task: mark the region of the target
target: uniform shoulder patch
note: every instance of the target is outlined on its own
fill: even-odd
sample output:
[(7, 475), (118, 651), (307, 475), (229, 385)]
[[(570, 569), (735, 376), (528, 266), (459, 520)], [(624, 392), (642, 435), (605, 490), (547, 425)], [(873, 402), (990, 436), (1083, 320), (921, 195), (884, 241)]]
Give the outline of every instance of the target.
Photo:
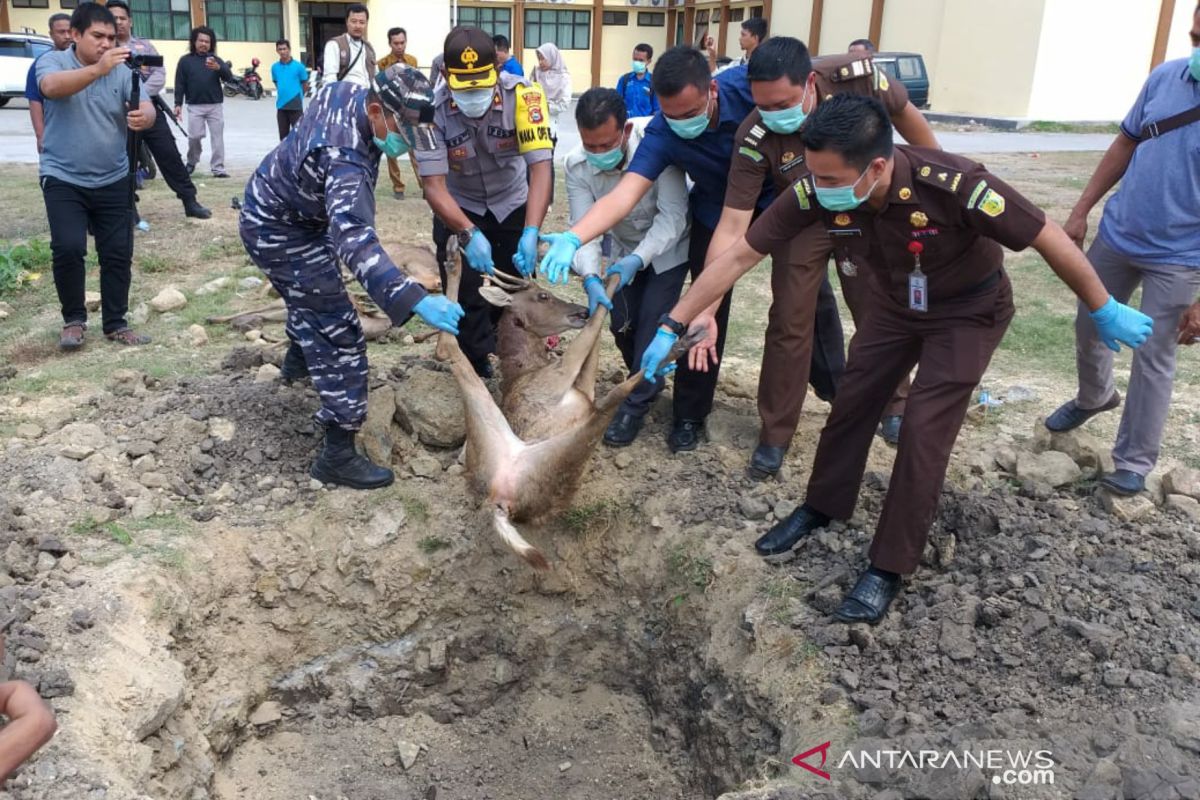
[(523, 154), (539, 150), (553, 149), (553, 145), (545, 103), (544, 93), (537, 83), (515, 86), (515, 98), (516, 102), (515, 117), (516, 133), (518, 141), (518, 151)]
[(793, 185), (793, 191), (794, 191), (801, 209), (807, 211), (812, 209), (812, 197), (814, 193), (812, 187), (810, 186), (807, 177), (797, 181)]
[(987, 216), (995, 218), (1003, 214), (1005, 210), (1005, 198), (995, 190), (989, 188), (982, 194), (974, 208)]
[(877, 69), (875, 72), (875, 88), (880, 92), (886, 92), (889, 90), (890, 86), (887, 76), (883, 69)]
[(825, 74), (828, 79), (834, 83), (848, 82), (860, 78), (872, 76), (876, 72), (871, 58), (863, 58), (850, 61), (844, 64), (828, 69)]
[(916, 180), (923, 184), (936, 187), (949, 192), (956, 192), (962, 179), (963, 172), (940, 165), (927, 163), (914, 170)]
[(757, 163), (761, 162), (764, 158), (763, 154), (749, 146), (743, 146), (739, 148), (739, 153), (744, 156)]
[(756, 124), (751, 127), (744, 138), (744, 142), (752, 148), (757, 148), (761, 142), (762, 138), (766, 135), (766, 130), (761, 126)]

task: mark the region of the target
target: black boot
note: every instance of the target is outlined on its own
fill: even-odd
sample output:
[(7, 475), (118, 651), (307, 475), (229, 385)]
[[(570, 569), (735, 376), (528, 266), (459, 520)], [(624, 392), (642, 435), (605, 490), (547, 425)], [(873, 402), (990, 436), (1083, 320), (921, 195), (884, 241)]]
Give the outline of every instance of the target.
[(289, 383), (309, 376), (309, 370), (301, 347), (295, 341), (291, 343), (280, 368), (280, 376), (283, 381)]
[(185, 216), (200, 219), (209, 219), (211, 216), (211, 211), (199, 203), (195, 197), (192, 197), (183, 201)]
[(325, 429), (324, 447), (310, 470), (311, 477), (322, 482), (358, 489), (369, 489), (380, 488), (393, 484), (395, 474), (389, 469), (376, 465), (365, 457), (357, 453), (354, 447), (355, 433), (335, 426), (330, 426)]

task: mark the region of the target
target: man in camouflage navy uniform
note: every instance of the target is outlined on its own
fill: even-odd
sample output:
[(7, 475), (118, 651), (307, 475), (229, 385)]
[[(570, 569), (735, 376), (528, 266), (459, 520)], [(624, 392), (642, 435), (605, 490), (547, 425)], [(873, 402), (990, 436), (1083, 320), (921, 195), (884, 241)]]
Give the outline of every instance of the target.
[(419, 126), (432, 118), (431, 91), (426, 78), (406, 65), (396, 65), (374, 77), (372, 91), (348, 82), (335, 82), (320, 92), (292, 135), (265, 158), (247, 185), (239, 230), (250, 258), (262, 269), (288, 306), (287, 333), (291, 341), (281, 372), (286, 381), (310, 375), (322, 403), (314, 418), (325, 428), (324, 446), (311, 471), (312, 478), (363, 490), (390, 485), (395, 477), (389, 469), (376, 465), (355, 451), (354, 439), (366, 416), (368, 370), (365, 339), (357, 315), (344, 287), (339, 260), (346, 265), (393, 323), (400, 326), (414, 313), (437, 329), (457, 334), (462, 308), (441, 295), (428, 295), (420, 284), (403, 274), (380, 245), (374, 229), (374, 193), (380, 157), (430, 146), (432, 140)]

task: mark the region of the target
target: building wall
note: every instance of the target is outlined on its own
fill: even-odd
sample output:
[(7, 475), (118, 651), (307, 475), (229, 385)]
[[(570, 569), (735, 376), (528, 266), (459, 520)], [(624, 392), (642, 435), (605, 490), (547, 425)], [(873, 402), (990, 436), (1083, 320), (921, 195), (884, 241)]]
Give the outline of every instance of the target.
[(927, 71), (934, 81), (938, 77), (939, 50), (947, 0), (888, 0), (884, 8), (881, 29), (881, 41), (876, 43), (880, 50), (922, 53)]
[[(637, 8), (625, 7), (630, 13), (628, 26), (603, 26), (603, 55), (600, 76), (600, 86), (615, 87), (620, 76), (630, 71), (633, 49), (639, 43), (649, 44), (653, 49), (654, 55), (651, 65), (651, 71), (657, 58), (666, 50), (667, 34), (667, 27), (650, 27), (637, 25)], [(573, 76), (572, 80), (574, 91), (579, 93), (585, 90), (589, 85), (578, 84)], [(616, 6), (609, 6), (609, 10), (618, 10)]]
[[(389, 51), (386, 32), (393, 27), (404, 27), (407, 33), (407, 52), (417, 58), (419, 67), (428, 69), (434, 56), (441, 51), (444, 40), (450, 29), (451, 5), (449, 0), (368, 0), (367, 4), (371, 10), (367, 35), (379, 58)], [(289, 4), (298, 8), (297, 0), (288, 0)]]
[[(55, 13), (65, 13), (70, 14), (72, 10), (66, 10), (59, 8), (57, 3), (52, 3), (51, 8), (41, 9), (12, 8), (9, 2), (9, 20), (12, 31), (18, 32), (26, 28), (32, 29), (37, 34), (46, 35), (48, 31), (48, 18)], [(0, 0), (2, 2), (8, 3), (8, 0)]]
[(844, 53), (851, 40), (868, 37), (872, 3), (871, 0), (826, 0), (822, 17), (822, 23), (817, 56)]
[(930, 102), (933, 110), (940, 112), (1019, 117), (1027, 115), (1038, 61), (1041, 26), (1049, 0), (1007, 0), (1003, 4), (946, 2), (937, 60), (940, 69), (931, 87)]
[(784, 35), (797, 38), (807, 43), (811, 40), (810, 30), (813, 0), (775, 0), (769, 22), (772, 35)]
[(1171, 25), (1166, 58), (1168, 60), (1189, 57), (1193, 48), (1189, 36), (1197, 6), (1190, 0), (1177, 0)]

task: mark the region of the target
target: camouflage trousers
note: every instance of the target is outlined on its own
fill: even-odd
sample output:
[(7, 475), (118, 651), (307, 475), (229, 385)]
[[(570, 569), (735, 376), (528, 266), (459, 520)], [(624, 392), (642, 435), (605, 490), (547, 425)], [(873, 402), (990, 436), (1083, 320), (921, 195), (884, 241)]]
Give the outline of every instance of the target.
[(287, 310), (286, 332), (290, 340), (301, 347), (322, 407), (313, 416), (318, 424), (357, 431), (367, 416), (368, 366), (365, 338), (355, 309), (343, 284), (339, 262), (332, 243), (323, 230), (291, 226), (281, 222), (277, 225), (248, 222), (244, 211), (238, 230), (250, 259), (261, 269), (285, 302)]

